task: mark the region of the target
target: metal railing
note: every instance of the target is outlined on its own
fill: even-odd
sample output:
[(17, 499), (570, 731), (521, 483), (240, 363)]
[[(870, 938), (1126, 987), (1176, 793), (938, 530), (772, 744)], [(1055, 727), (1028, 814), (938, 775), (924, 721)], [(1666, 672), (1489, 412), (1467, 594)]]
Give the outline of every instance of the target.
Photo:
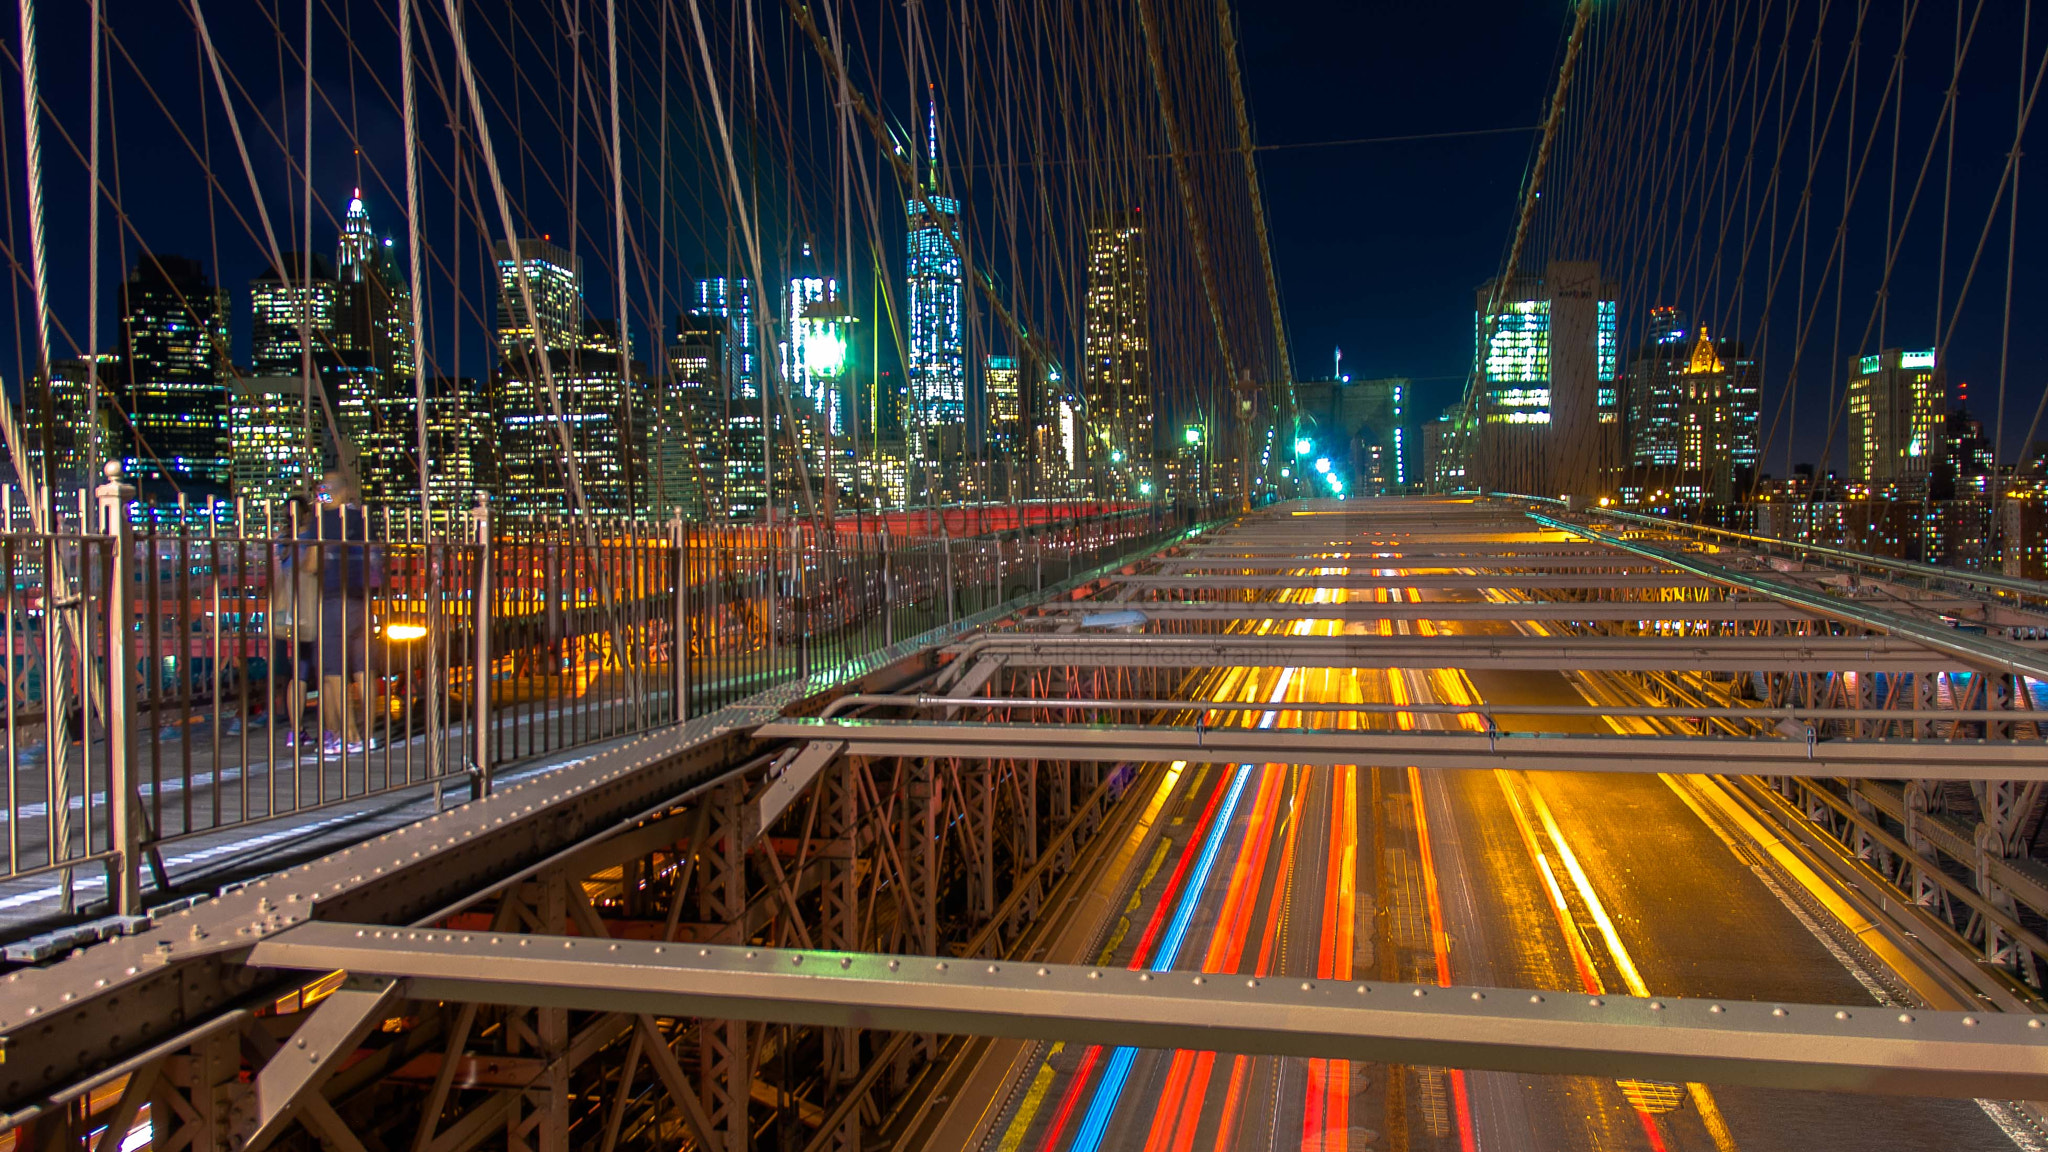
[(749, 526), (499, 516), (482, 504), (452, 527), (428, 525), (411, 509), (250, 510), (240, 504), (163, 516), (131, 503), (134, 492), (115, 475), (94, 494), (98, 513), (40, 534), (0, 514), (0, 561), (7, 573), (0, 636), (8, 656), (3, 880), (55, 873), (61, 891), (56, 914), (141, 911), (144, 881), (169, 889), (160, 846), (185, 838), (412, 788), (483, 794), (504, 765), (681, 721), (1016, 599), (1221, 511), (1167, 506), (1044, 505)]

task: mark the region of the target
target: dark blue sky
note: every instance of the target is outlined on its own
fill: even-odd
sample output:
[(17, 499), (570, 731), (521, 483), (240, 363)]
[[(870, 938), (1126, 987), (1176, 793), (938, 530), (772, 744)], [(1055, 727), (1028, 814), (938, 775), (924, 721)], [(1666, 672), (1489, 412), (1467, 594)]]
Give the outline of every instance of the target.
[[(1343, 346), (1346, 372), (1354, 376), (1408, 375), (1418, 381), (1421, 420), (1460, 394), (1471, 360), (1472, 290), (1497, 270), (1512, 227), (1516, 198), (1534, 133), (1333, 147), (1272, 149), (1261, 154), (1275, 256), (1298, 376), (1328, 376), (1334, 346)], [(1240, 35), (1257, 139), (1264, 145), (1521, 127), (1537, 122), (1554, 78), (1566, 4), (1494, 4), (1483, 14), (1465, 5), (1404, 5), (1394, 14), (1378, 5), (1327, 3), (1314, 5), (1239, 5)]]

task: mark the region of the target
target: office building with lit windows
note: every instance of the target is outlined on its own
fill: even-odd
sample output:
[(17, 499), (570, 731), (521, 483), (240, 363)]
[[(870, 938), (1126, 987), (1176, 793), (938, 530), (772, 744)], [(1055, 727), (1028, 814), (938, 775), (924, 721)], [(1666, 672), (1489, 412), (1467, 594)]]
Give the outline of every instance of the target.
[(1619, 465), (1621, 442), (1616, 285), (1601, 278), (1596, 264), (1579, 261), (1552, 261), (1541, 276), (1519, 276), (1484, 284), (1476, 291), (1475, 366), (1480, 378), (1479, 433), (1470, 465), (1472, 482), (1485, 487), (1544, 494), (1563, 492), (1590, 493), (1611, 483)]
[(111, 388), (118, 374), (117, 357), (109, 354), (52, 360), (46, 411), (41, 406), (42, 397), (31, 397), (29, 411), (35, 414), (23, 430), (38, 429), (27, 437), (30, 465), (46, 483), (49, 491), (61, 499), (81, 488), (93, 488), (103, 479), (98, 470), (108, 458), (118, 456)]
[(1021, 371), (1016, 357), (991, 355), (985, 359), (983, 380), (989, 409), (989, 439), (991, 447), (999, 453), (1013, 453), (1022, 446), (1023, 404)]
[(418, 474), (412, 459), (418, 453), (417, 392), (425, 386), (430, 408), (455, 402), (434, 399), (432, 382), (415, 383), (410, 287), (393, 238), (376, 234), (359, 188), (346, 206), (336, 260), (339, 294), (334, 336), (336, 355), (346, 377), (335, 384), (364, 388), (371, 397), (367, 418), (350, 432), (359, 439), (365, 496), (372, 502), (412, 504), (418, 500), (417, 486), (407, 478)]
[(217, 289), (198, 262), (178, 255), (144, 255), (120, 290), (120, 398), (129, 420), (120, 450), (129, 477), (203, 480), (225, 485), (230, 473), (227, 382), (232, 375), (228, 339), (229, 304), (227, 294)]
[(1906, 350), (1894, 348), (1848, 360), (1849, 476), (1851, 482), (1869, 486), (1872, 495), (1924, 485), (1942, 451), (1939, 442), (1947, 412), (1945, 379), (1934, 350)]
[(1154, 413), (1151, 376), (1149, 291), (1144, 231), (1139, 215), (1134, 211), (1099, 218), (1087, 230), (1087, 269), (1083, 341), (1084, 360), (1082, 385), (1087, 427), (1076, 452), (1076, 469), (1100, 468), (1109, 480), (1106, 490), (1118, 495), (1136, 495), (1153, 458)]
[[(228, 388), (231, 454), (231, 487), (234, 494), (256, 506), (282, 501), (305, 489), (316, 476), (318, 454), (307, 452), (308, 398), (313, 400), (311, 427), (319, 428), (318, 393), (309, 396), (305, 378), (295, 372), (290, 375), (249, 375), (235, 378)], [(314, 388), (321, 387), (317, 376), (312, 379)]]
[(1748, 487), (1758, 460), (1758, 367), (1739, 341), (1712, 338), (1703, 326), (1689, 340), (1658, 335), (1653, 313), (1652, 341), (1631, 361), (1624, 380), (1629, 473), (1621, 494), (1638, 499), (1653, 494), (1684, 504), (1733, 499)]
[[(496, 336), (501, 355), (514, 356), (524, 349), (537, 348), (563, 350), (576, 348), (582, 335), (583, 301), (580, 258), (547, 240), (528, 238), (494, 244), (494, 259), (499, 276)], [(531, 297), (531, 316), (527, 302)]]
[(849, 350), (848, 317), (838, 280), (816, 273), (813, 249), (806, 243), (800, 248), (797, 265), (785, 287), (783, 302), (784, 339), (780, 344), (782, 378), (796, 409), (820, 440), (827, 433), (834, 438), (846, 435), (846, 407), (843, 394), (844, 368)]
[[(504, 506), (511, 511), (556, 514), (573, 512), (572, 471), (588, 508), (596, 512), (623, 512), (638, 507), (648, 474), (648, 464), (641, 459), (651, 407), (643, 365), (622, 358), (619, 326), (613, 321), (588, 319), (577, 347), (546, 352), (560, 406), (559, 420), (534, 356), (506, 358), (492, 381), (491, 407), (496, 416), (498, 433), (497, 489)], [(569, 454), (564, 452), (565, 429)]]
[(758, 399), (760, 395), (757, 335), (752, 286), (746, 277), (712, 276), (696, 280), (696, 305), (690, 310), (693, 315), (716, 317), (727, 321), (727, 334), (724, 342), (726, 360), (720, 370), (727, 390), (737, 398)]
[(746, 403), (729, 395), (724, 371), (731, 360), (728, 348), (730, 321), (722, 316), (692, 313), (678, 316), (674, 338), (667, 346), (667, 376), (657, 405), (647, 453), (649, 503), (658, 513), (680, 509), (687, 518), (723, 517), (727, 503), (723, 470), (724, 440), (733, 405)]

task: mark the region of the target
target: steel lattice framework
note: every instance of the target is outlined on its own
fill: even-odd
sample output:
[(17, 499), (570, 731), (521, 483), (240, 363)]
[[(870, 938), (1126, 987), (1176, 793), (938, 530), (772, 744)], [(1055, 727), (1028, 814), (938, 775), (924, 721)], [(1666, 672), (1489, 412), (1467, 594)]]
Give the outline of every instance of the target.
[[(122, 1132), (147, 1105), (160, 1147), (395, 1146), (450, 1152), (477, 1146), (746, 1148), (770, 1124), (813, 1151), (936, 1131), (954, 1098), (1024, 1041), (1050, 1040), (1918, 1095), (2048, 1098), (2048, 1031), (2031, 1011), (2048, 891), (2024, 856), (2045, 804), (2047, 728), (2025, 686), (2043, 674), (2047, 595), (1903, 584), (1832, 567), (1783, 571), (1742, 551), (1701, 558), (1683, 541), (1500, 504), (1388, 501), (1260, 512), (649, 736), (150, 922), (61, 960), (0, 978), (5, 1125), (32, 1125), (36, 1147), (72, 1147), (100, 1126)], [(1875, 947), (1940, 974), (1926, 1005), (1902, 1008), (1615, 996), (1361, 980), (1130, 971), (1090, 962), (1096, 928), (1115, 913), (1147, 819), (1138, 802), (1185, 764), (1248, 762), (1703, 774), (1793, 853), (1833, 841), (1853, 850), (1830, 882), (1868, 916)], [(1567, 669), (1586, 702), (1543, 706), (1408, 701), (1286, 705), (1188, 698), (1205, 670), (1251, 668)], [(1249, 622), (1308, 619), (1387, 627), (1389, 635), (1253, 633)], [(1379, 601), (1277, 601), (1276, 590), (1368, 589)], [(1492, 626), (1487, 635), (1393, 634), (1396, 621)], [(1976, 797), (1975, 834), (1942, 813), (1953, 788)], [(1913, 896), (1906, 908), (1874, 906), (1878, 885)], [(1984, 620), (1984, 632), (1959, 632), (1942, 618)]]

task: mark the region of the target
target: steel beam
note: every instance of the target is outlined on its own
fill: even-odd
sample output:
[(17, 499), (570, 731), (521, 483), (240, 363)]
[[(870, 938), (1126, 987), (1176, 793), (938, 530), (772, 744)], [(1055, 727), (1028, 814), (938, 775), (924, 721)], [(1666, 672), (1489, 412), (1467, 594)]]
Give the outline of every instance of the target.
[(1528, 511), (1531, 520), (1678, 567), (1722, 586), (1771, 597), (1845, 623), (1881, 630), (1951, 654), (1969, 666), (2048, 680), (2048, 653), (1982, 635), (1976, 635), (1757, 575), (1708, 564), (1679, 554), (1641, 544), (1610, 538), (1592, 529)]
[(1960, 660), (1890, 636), (1838, 637), (1379, 636), (1351, 634), (1331, 636), (1173, 635), (1001, 633), (981, 636), (951, 649), (960, 659), (998, 657), (1011, 667), (1055, 666), (1442, 668), (1554, 671), (1558, 669), (1739, 672), (1860, 670), (1939, 671), (1966, 667)]
[[(2048, 760), (2042, 743), (1926, 740), (1827, 740), (1811, 744), (1796, 740), (1690, 736), (1537, 734), (1440, 730), (1395, 731), (1129, 725), (1016, 724), (839, 719), (784, 719), (761, 726), (754, 734), (763, 739), (842, 741), (856, 755), (935, 756), (1091, 761), (1411, 765), (1426, 768), (1489, 768), (1600, 772), (1662, 772), (1891, 779), (2048, 780)], [(1274, 711), (1313, 714), (1315, 705), (1289, 705)], [(1515, 715), (1511, 705), (1498, 714)]]
[(1559, 572), (1591, 570), (1619, 570), (1641, 574), (1678, 577), (1681, 573), (1657, 571), (1661, 566), (1611, 550), (1605, 554), (1579, 557), (1555, 557), (1391, 555), (1317, 556), (1305, 553), (1288, 557), (1171, 559), (1160, 563), (1159, 573), (1174, 575), (1199, 573), (1268, 572), (1294, 573), (1303, 570), (1332, 570), (1373, 574), (1389, 569), (1404, 572), (1454, 573), (1469, 569), (1504, 570), (1504, 574), (1536, 576)]
[(466, 933), (313, 923), (258, 943), (248, 961), (256, 965), (402, 980), (410, 998), (786, 1023), (1500, 1070), (1921, 1096), (2032, 1098), (2048, 1097), (2048, 1029), (2035, 1017), (1699, 999), (1590, 996), (1558, 992), (1131, 971), (1125, 969), (484, 933)]
[[(1685, 621), (1722, 622), (1794, 621), (1813, 620), (1813, 615), (1772, 600), (1716, 600), (1680, 602), (1572, 601), (1463, 601), (1387, 602), (1353, 601), (1325, 604), (1268, 601), (1249, 603), (1182, 601), (1138, 601), (1126, 606), (1156, 620), (1251, 620), (1280, 619), (1399, 620)], [(1104, 611), (1101, 602), (1085, 601), (1046, 605), (1043, 614), (1084, 614)]]
[[(1402, 576), (1326, 575), (1134, 575), (1117, 577), (1115, 583), (1134, 586), (1183, 589), (1204, 588), (1261, 589), (1336, 588), (1353, 590), (1384, 588), (1430, 589), (1435, 590), (1520, 588), (1596, 590), (1623, 589), (1714, 588), (1714, 581), (1694, 575), (1572, 574), (1513, 573), (1497, 575), (1446, 574), (1422, 573)], [(1340, 568), (1344, 565), (1306, 562), (1300, 568)]]

